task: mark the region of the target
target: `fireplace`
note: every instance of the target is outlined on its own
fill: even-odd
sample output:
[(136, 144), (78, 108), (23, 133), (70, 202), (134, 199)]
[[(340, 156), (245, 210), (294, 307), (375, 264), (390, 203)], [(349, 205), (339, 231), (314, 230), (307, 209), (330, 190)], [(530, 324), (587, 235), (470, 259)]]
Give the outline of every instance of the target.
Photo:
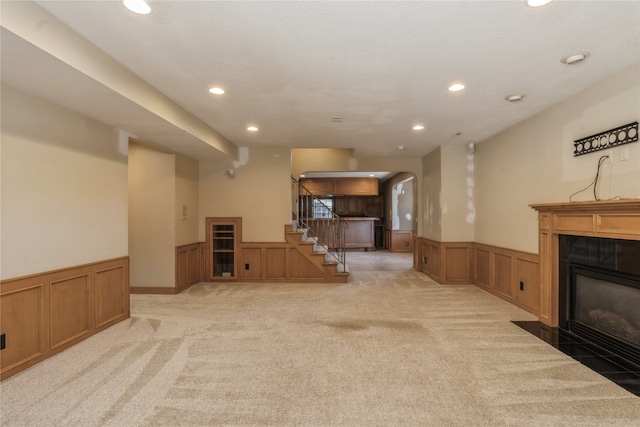
[(601, 347), (633, 363), (640, 363), (640, 241), (559, 235), (559, 264), (558, 327)]
[(520, 322), (519, 325), (575, 359), (640, 397), (640, 345), (638, 338), (640, 303), (640, 198), (618, 200), (536, 204), (530, 206), (538, 212), (539, 250), (539, 299), (538, 322)]

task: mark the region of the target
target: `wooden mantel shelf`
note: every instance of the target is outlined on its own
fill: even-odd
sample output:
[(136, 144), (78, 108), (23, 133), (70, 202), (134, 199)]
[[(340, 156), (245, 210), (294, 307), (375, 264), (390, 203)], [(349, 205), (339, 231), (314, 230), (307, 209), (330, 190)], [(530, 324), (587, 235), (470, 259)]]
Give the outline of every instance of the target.
[(558, 327), (558, 305), (559, 297), (558, 284), (559, 273), (558, 268), (559, 244), (559, 235), (585, 236), (631, 240), (640, 240), (640, 198), (616, 200), (537, 204), (529, 205), (538, 212), (539, 226), (540, 303), (539, 320), (552, 327)]
[(530, 206), (539, 212), (539, 230), (558, 234), (591, 236), (595, 237), (640, 240), (640, 199), (633, 199), (562, 203), (534, 204)]
[(539, 212), (546, 211), (594, 211), (628, 209), (640, 209), (640, 198), (631, 198), (629, 199), (590, 201), (572, 202), (549, 203), (539, 204), (532, 204), (529, 206)]

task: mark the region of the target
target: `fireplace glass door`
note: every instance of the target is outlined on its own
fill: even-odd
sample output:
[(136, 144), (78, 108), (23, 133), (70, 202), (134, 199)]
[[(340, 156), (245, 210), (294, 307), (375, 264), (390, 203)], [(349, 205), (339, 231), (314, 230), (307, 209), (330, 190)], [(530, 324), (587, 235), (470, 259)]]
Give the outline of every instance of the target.
[(574, 268), (573, 273), (574, 299), (571, 320), (603, 333), (617, 338), (640, 349), (640, 288), (635, 281), (619, 277), (602, 274), (591, 271)]

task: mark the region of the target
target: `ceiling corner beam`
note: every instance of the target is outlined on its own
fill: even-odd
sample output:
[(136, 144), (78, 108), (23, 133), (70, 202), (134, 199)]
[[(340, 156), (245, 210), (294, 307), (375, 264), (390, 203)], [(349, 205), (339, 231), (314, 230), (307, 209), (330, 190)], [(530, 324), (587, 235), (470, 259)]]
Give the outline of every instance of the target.
[(152, 86), (147, 82), (32, 1), (2, 2), (0, 25), (20, 37), (112, 90), (207, 144), (218, 151), (237, 159), (238, 147), (224, 136)]

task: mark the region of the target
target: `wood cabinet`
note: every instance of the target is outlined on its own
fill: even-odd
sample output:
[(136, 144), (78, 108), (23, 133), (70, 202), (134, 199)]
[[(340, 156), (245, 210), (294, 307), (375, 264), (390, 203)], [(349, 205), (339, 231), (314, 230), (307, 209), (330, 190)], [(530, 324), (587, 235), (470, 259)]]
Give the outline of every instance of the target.
[(373, 217), (384, 218), (384, 204), (382, 196), (373, 196), (365, 198), (365, 215), (368, 217)]
[(374, 232), (374, 219), (358, 218), (347, 218), (345, 220), (348, 226), (345, 231), (345, 248), (363, 248), (367, 250), (375, 249)]
[(206, 218), (208, 261), (207, 259), (208, 280), (237, 280), (239, 271), (239, 245), (241, 241), (241, 218)]
[(331, 195), (354, 196), (378, 196), (378, 178), (306, 178), (299, 181), (301, 185), (299, 194), (304, 195), (306, 189), (315, 195)]
[(334, 211), (339, 215), (348, 215), (352, 216), (356, 215), (363, 216), (365, 215), (365, 203), (364, 198), (360, 197), (354, 197), (338, 196), (334, 198)]
[(336, 196), (334, 199), (334, 211), (339, 215), (351, 215), (349, 216), (359, 215), (365, 217), (372, 217), (383, 218), (384, 216), (383, 196), (366, 196), (362, 197), (356, 196)]
[(337, 196), (339, 197), (334, 197), (334, 212), (339, 215), (346, 215), (348, 212), (348, 208), (347, 197), (341, 196)]
[(335, 179), (334, 184), (334, 194), (341, 195), (360, 195), (364, 196), (371, 195), (378, 195), (378, 178), (342, 178), (340, 179)]
[(330, 195), (335, 194), (334, 189), (334, 178), (319, 178), (317, 179), (302, 179), (299, 181), (301, 185), (299, 192), (300, 195), (307, 195), (305, 189), (312, 193), (314, 195), (319, 196)]

